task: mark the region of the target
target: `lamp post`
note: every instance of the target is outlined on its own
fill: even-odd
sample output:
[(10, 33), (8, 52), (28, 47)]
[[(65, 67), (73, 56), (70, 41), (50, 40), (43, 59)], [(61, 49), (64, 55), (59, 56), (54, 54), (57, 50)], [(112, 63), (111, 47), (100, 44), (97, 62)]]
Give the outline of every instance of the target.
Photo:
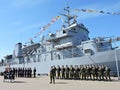
[[(120, 80), (120, 76), (119, 76), (119, 66), (118, 65), (117, 51), (115, 47), (115, 62), (116, 62), (117, 76), (118, 76), (118, 80)], [(115, 44), (115, 43), (114, 43)], [(116, 45), (115, 46), (116, 46)]]

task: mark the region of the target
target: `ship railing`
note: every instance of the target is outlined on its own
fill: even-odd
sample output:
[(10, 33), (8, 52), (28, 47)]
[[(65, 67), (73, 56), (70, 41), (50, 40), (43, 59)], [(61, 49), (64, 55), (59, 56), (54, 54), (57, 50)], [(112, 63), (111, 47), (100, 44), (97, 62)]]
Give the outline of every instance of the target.
[(59, 45), (56, 45), (55, 48), (58, 49), (68, 47), (73, 46), (72, 42), (67, 42), (67, 43)]
[(68, 36), (68, 34), (66, 33), (62, 34), (58, 34), (57, 33), (56, 38), (62, 38)]
[(50, 42), (55, 40), (57, 38), (55, 37), (46, 37), (46, 41)]
[(77, 23), (74, 23), (69, 26), (70, 27), (64, 28), (66, 29), (70, 29), (77, 26)]
[(55, 40), (59, 40), (57, 39), (68, 37), (72, 35), (73, 34), (67, 33), (63, 34), (60, 34), (59, 36), (59, 34), (54, 37), (47, 37), (46, 41), (51, 42)]

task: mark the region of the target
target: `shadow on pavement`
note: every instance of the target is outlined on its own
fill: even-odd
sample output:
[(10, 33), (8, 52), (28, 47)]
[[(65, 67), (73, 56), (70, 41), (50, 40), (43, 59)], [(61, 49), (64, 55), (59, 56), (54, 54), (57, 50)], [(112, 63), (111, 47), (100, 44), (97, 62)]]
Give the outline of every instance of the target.
[(11, 82), (14, 83), (27, 83), (23, 81), (13, 81), (15, 82)]
[(67, 84), (69, 83), (63, 82), (57, 82), (54, 84)]

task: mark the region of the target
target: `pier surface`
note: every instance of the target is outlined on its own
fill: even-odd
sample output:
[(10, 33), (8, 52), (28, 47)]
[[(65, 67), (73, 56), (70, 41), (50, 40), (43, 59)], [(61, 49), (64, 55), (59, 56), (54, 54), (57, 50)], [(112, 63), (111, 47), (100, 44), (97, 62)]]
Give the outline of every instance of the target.
[(117, 80), (117, 78), (112, 77), (112, 81), (92, 81), (88, 80), (90, 81), (80, 80), (60, 80), (56, 79), (56, 83), (54, 84), (49, 84), (49, 77), (47, 76), (40, 76), (36, 78), (17, 78), (16, 77), (15, 82), (11, 83), (3, 82), (3, 78), (4, 77), (0, 76), (0, 90), (119, 90), (120, 88), (120, 81)]

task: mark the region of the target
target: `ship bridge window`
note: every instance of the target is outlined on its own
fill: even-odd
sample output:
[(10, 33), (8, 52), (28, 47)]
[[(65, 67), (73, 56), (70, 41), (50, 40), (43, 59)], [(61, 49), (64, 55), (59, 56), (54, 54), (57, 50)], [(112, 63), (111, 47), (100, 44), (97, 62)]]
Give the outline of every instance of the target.
[(63, 29), (63, 33), (66, 33), (65, 29), (64, 31)]
[(58, 56), (59, 61), (61, 59), (59, 53)]
[(103, 43), (100, 43), (101, 46), (103, 46)]
[(91, 49), (87, 49), (83, 51), (85, 52), (84, 53), (88, 55), (92, 55), (92, 50)]
[(40, 53), (40, 50), (37, 51)]
[(76, 29), (77, 28), (72, 29), (75, 31)]
[(76, 28), (70, 28), (74, 31), (76, 31)]

